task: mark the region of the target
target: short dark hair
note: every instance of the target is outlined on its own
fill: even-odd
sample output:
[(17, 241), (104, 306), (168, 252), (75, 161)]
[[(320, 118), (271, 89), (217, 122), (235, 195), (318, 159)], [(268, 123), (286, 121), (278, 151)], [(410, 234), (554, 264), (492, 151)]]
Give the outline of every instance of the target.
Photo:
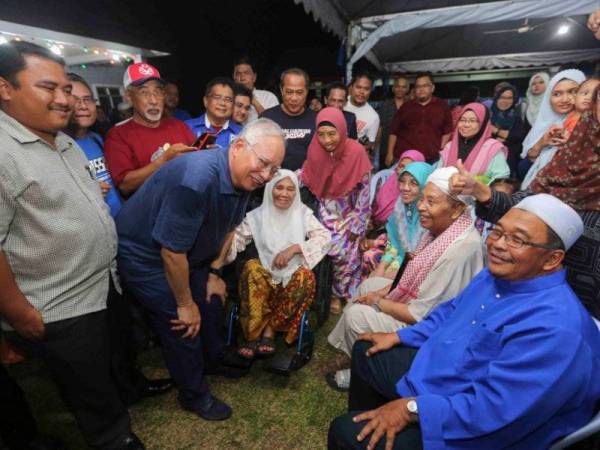
[(343, 90), (347, 93), (348, 93), (348, 89), (346, 85), (344, 83), (337, 81), (338, 82), (333, 82), (328, 85), (325, 92), (325, 97), (329, 97), (331, 90), (337, 89), (342, 90)]
[(25, 56), (35, 56), (53, 61), (65, 67), (65, 61), (60, 57), (45, 47), (25, 41), (16, 41), (14, 40), (9, 43), (0, 46), (0, 77), (5, 79), (16, 88), (20, 88), (16, 75), (26, 68)]
[(374, 81), (374, 80), (370, 73), (365, 71), (361, 71), (363, 72), (358, 72), (353, 76), (351, 80), (350, 85), (352, 85), (358, 80), (362, 78), (367, 78), (373, 85)]
[(283, 84), (284, 80), (287, 75), (293, 75), (302, 76), (304, 79), (306, 84), (306, 88), (308, 91), (310, 83), (309, 77), (307, 72), (300, 68), (296, 67), (292, 67), (283, 71), (280, 78), (280, 87), (283, 88)]
[(251, 67), (252, 71), (256, 73), (256, 65), (255, 63), (250, 57), (246, 56), (242, 56), (240, 57), (234, 61), (234, 66), (233, 64), (234, 69), (239, 65), (248, 65)]
[(420, 72), (416, 74), (415, 79), (415, 83), (417, 79), (426, 77), (429, 78), (430, 82), (433, 84), (434, 84), (434, 80), (433, 76), (431, 72)]
[(243, 96), (248, 97), (252, 102), (253, 96), (251, 90), (242, 85), (238, 83), (234, 83), (234, 97), (239, 96)]
[(547, 231), (547, 241), (546, 245), (552, 249), (556, 249), (565, 251), (565, 247), (563, 242), (561, 239), (553, 229), (546, 225)]
[(75, 73), (70, 72), (68, 73), (67, 74), (67, 78), (72, 82), (78, 82), (82, 84), (92, 93), (94, 92), (90, 85), (88, 83), (84, 78), (79, 75)]
[(205, 96), (209, 95), (213, 87), (217, 85), (223, 85), (227, 86), (231, 88), (232, 92), (235, 92), (235, 87), (234, 83), (232, 79), (228, 77), (223, 77), (222, 76), (214, 78), (207, 83), (205, 90)]

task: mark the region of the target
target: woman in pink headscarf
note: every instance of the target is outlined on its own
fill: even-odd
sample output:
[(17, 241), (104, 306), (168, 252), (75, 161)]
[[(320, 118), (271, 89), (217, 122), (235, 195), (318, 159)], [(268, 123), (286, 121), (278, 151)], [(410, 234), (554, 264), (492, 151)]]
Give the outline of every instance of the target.
[(397, 178), (408, 164), (412, 162), (425, 162), (425, 157), (419, 150), (407, 150), (400, 155), (399, 162), (394, 168), (396, 176), (389, 176), (378, 191), (372, 209), (372, 221), (376, 227), (385, 224), (390, 215), (393, 211), (397, 200), (400, 194), (398, 187)]
[(455, 166), (458, 160), (462, 160), (465, 167), (469, 172), (477, 175), (479, 180), (487, 184), (498, 178), (505, 178), (510, 176), (510, 169), (506, 160), (508, 152), (505, 146), (499, 141), (492, 138), (492, 129), (489, 118), (489, 113), (486, 107), (479, 103), (468, 103), (463, 109), (452, 137), (440, 153), (440, 159), (435, 167)]
[(300, 173), (301, 182), (319, 199), (319, 214), (321, 222), (332, 233), (332, 242), (328, 253), (333, 263), (333, 297), (331, 307), (333, 313), (341, 312), (342, 302), (352, 297), (361, 280), (361, 271), (359, 243), (365, 233), (370, 214), (369, 195), (370, 174), (372, 167), (364, 147), (354, 140), (348, 138), (345, 118), (340, 110), (328, 106), (319, 112), (316, 119), (316, 131), (309, 146), (306, 159)]

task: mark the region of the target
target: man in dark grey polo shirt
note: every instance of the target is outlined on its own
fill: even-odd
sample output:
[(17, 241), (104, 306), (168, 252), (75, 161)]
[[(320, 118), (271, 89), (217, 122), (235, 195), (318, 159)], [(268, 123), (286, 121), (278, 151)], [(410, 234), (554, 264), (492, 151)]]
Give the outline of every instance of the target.
[(58, 131), (66, 126), (73, 104), (71, 85), (66, 76), (62, 60), (44, 48), (23, 41), (0, 46), (0, 314), (8, 340), (27, 353), (40, 357), (46, 364), (60, 386), (60, 391), (75, 415), (84, 437), (92, 447), (104, 449), (144, 449), (143, 445), (131, 432), (129, 415), (110, 376), (110, 359), (106, 318), (106, 300), (117, 247), (115, 227), (84, 154), (71, 138)]

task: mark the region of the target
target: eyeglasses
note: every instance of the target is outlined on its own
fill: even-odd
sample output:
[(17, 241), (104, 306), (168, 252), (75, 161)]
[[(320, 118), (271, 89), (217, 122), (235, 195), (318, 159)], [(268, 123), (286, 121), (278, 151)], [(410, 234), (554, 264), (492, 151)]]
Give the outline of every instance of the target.
[(473, 125), (479, 124), (479, 120), (475, 119), (459, 119), (458, 123), (460, 124), (464, 124)]
[(209, 97), (216, 101), (216, 102), (220, 102), (223, 101), (223, 102), (228, 104), (232, 104), (234, 100), (232, 97), (230, 97), (219, 95), (210, 94), (208, 97)]
[(271, 161), (258, 154), (251, 144), (249, 142), (248, 145), (249, 149), (253, 152), (257, 159), (260, 170), (263, 171), (267, 170), (271, 177), (275, 177), (278, 173), (281, 167), (272, 165), (274, 164)]
[(507, 245), (515, 249), (519, 249), (525, 246), (529, 246), (537, 248), (541, 248), (545, 249), (552, 250), (558, 249), (558, 247), (551, 244), (543, 244), (527, 241), (511, 234), (506, 233), (496, 228), (492, 228), (489, 232), (487, 239), (494, 241), (498, 240), (504, 236)]
[(94, 104), (95, 104), (95, 99), (91, 96), (77, 97), (79, 96), (73, 95), (71, 96), (75, 99), (75, 104), (81, 103), (87, 106)]
[(165, 91), (161, 89), (156, 89), (152, 90), (148, 89), (139, 89), (135, 91), (137, 94), (145, 99), (149, 99), (150, 97), (154, 97), (158, 99), (161, 99), (165, 97)]

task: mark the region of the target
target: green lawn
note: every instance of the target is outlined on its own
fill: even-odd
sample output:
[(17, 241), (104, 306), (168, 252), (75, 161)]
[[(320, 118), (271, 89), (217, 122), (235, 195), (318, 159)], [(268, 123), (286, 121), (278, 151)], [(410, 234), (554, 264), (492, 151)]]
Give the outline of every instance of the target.
[[(175, 390), (159, 398), (145, 400), (130, 409), (134, 430), (150, 449), (325, 449), (328, 424), (336, 416), (344, 412), (347, 404), (347, 395), (331, 390), (324, 381), (324, 373), (337, 367), (345, 358), (327, 345), (326, 337), (337, 319), (336, 315), (316, 332), (316, 344), (313, 358), (304, 368), (288, 377), (269, 373), (263, 370), (261, 360), (255, 363), (249, 375), (239, 380), (232, 380), (219, 377), (208, 377), (212, 391), (233, 408), (233, 417), (226, 421), (209, 423), (191, 413), (183, 411), (178, 407)], [(27, 393), (28, 398), (43, 431), (59, 436), (69, 443), (71, 449), (84, 449), (85, 445), (72, 415), (67, 412), (53, 385), (35, 362), (28, 362), (10, 370)], [(142, 353), (139, 360), (147, 377), (163, 377), (167, 375), (160, 353), (157, 349)]]

